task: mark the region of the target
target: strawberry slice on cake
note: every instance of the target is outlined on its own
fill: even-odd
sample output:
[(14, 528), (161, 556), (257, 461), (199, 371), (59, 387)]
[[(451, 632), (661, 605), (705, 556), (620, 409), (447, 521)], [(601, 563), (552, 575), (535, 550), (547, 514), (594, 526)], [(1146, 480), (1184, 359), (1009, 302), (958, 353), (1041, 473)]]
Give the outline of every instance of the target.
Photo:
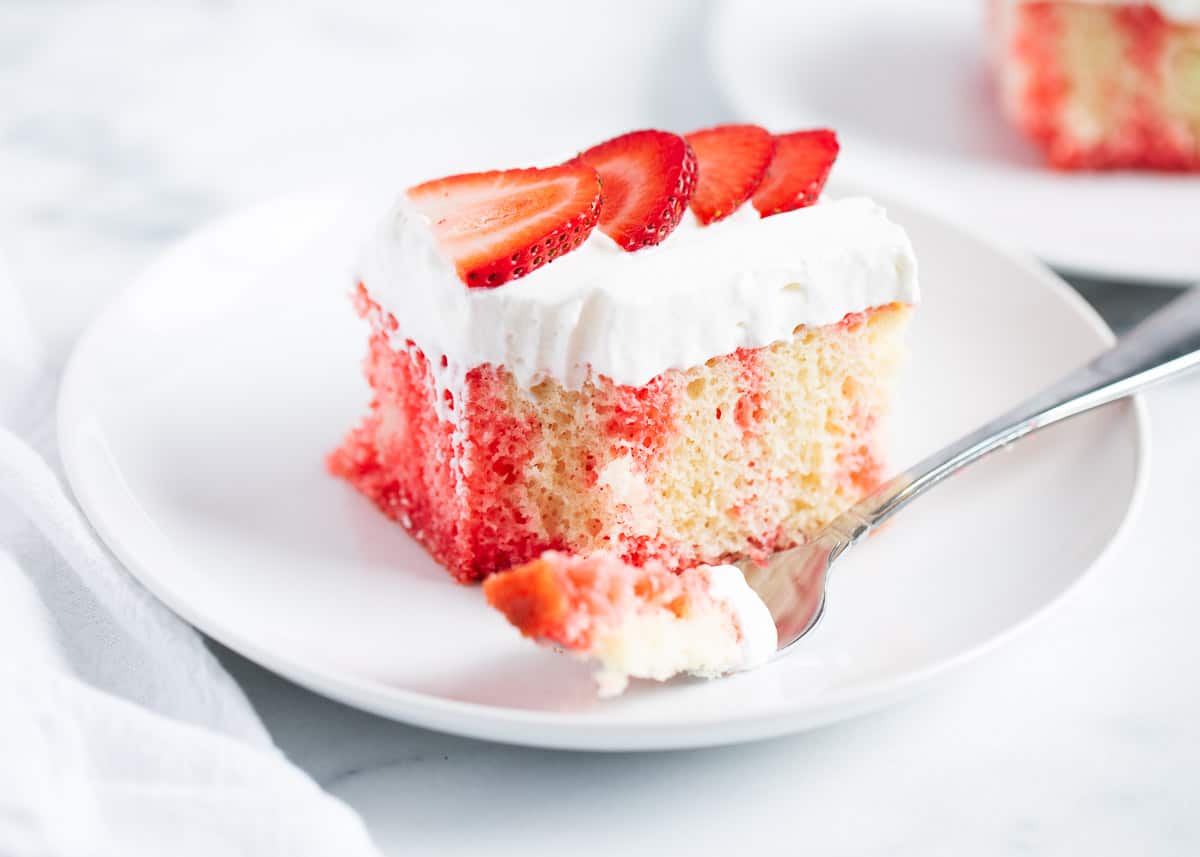
[(728, 217), (753, 195), (761, 183), (774, 156), (777, 142), (768, 131), (756, 125), (723, 125), (691, 133), (685, 137), (695, 153), (699, 167), (699, 176), (690, 206), (700, 223), (706, 225)]
[(413, 187), (406, 193), (416, 210), (425, 217), (440, 248), (453, 262), (459, 276), (468, 287), (495, 287), (530, 273), (555, 258), (579, 247), (596, 225), (601, 206), (600, 180), (595, 170), (581, 163), (569, 163), (545, 169), (520, 169), (457, 175), (431, 181)]
[(596, 677), (601, 697), (621, 694), (632, 677), (662, 681), (683, 673), (709, 678), (761, 665), (777, 650), (776, 626), (763, 602), (749, 589), (741, 572), (733, 566), (702, 566), (675, 573), (653, 560), (635, 567), (607, 553), (578, 557), (549, 551), (532, 562), (488, 577), (483, 586), (488, 603), (502, 613), (524, 636), (598, 662)]
[(622, 135), (581, 152), (577, 160), (594, 168), (599, 174), (605, 198), (599, 229), (625, 250), (632, 251), (661, 243), (678, 226), (694, 190), (696, 178), (696, 158), (687, 142), (678, 135), (656, 130), (641, 130)]
[(776, 147), (773, 158), (760, 185), (753, 195), (753, 206), (765, 217), (790, 211), (811, 205), (817, 201), (835, 161), (840, 148), (835, 132), (825, 129), (816, 129), (775, 136)]

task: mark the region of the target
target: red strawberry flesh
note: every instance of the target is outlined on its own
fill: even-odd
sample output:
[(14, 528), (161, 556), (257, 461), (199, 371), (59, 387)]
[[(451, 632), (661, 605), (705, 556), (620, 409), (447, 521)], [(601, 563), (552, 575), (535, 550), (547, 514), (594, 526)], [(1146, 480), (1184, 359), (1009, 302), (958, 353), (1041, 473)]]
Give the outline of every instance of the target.
[(753, 196), (753, 205), (764, 217), (812, 205), (819, 196), (839, 151), (839, 146), (835, 133), (825, 128), (777, 135), (775, 154), (758, 189)]
[(625, 250), (633, 251), (660, 243), (678, 225), (693, 193), (697, 173), (695, 156), (687, 142), (678, 135), (656, 130), (641, 130), (625, 134), (582, 152), (576, 160), (590, 165), (599, 173), (604, 195), (604, 205), (600, 215), (599, 228)]
[(532, 168), (456, 175), (430, 181), (409, 189), (407, 195), (419, 212), (427, 218), (440, 249), (453, 261), (460, 279), (470, 287), (494, 287), (525, 275), (581, 245), (596, 225), (602, 202), (599, 179), (595, 170), (582, 163), (574, 162), (544, 169)]
[(696, 155), (698, 166), (698, 180), (689, 205), (702, 224), (708, 224), (727, 217), (752, 196), (762, 181), (776, 149), (775, 139), (768, 131), (756, 125), (723, 125), (691, 133), (685, 136)]

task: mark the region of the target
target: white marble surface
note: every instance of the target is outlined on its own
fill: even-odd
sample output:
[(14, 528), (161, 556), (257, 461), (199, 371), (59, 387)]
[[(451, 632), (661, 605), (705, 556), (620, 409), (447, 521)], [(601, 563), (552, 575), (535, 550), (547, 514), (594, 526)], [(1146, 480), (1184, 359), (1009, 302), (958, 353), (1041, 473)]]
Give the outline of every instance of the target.
[[(1148, 501), (1124, 543), (1052, 617), (936, 692), (892, 710), (818, 732), (744, 747), (635, 756), (527, 751), (441, 736), (374, 718), (309, 694), (229, 653), (222, 653), (286, 753), (362, 811), (387, 854), (545, 853), (558, 846), (579, 853), (718, 853), (753, 847), (830, 855), (1192, 855), (1200, 852), (1200, 647), (1194, 615), (1200, 610), (1200, 542), (1195, 533), (1194, 485), (1200, 480), (1200, 377), (1150, 393), (1154, 440)], [(616, 129), (650, 123), (688, 129), (726, 116), (703, 60), (707, 5), (695, 3), (608, 4), (603, 14), (551, 2), (523, 4), (520, 19), (502, 6), (387, 5), (331, 2), (288, 5), (244, 2), (0, 3), (0, 244), (47, 346), (61, 358), (88, 318), (168, 241), (245, 202), (332, 178), (372, 173), (391, 183), (419, 164), (509, 160), (575, 148)]]

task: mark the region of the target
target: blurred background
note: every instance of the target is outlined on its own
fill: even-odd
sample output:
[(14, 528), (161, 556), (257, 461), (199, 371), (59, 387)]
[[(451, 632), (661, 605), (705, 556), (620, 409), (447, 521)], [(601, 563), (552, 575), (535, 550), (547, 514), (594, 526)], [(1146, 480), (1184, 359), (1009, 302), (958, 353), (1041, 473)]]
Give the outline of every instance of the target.
[[(347, 179), (398, 189), (407, 181), (469, 166), (510, 166), (577, 150), (628, 128), (651, 125), (682, 131), (739, 118), (779, 127), (776, 116), (757, 117), (752, 106), (775, 76), (824, 92), (887, 103), (911, 99), (912, 113), (876, 110), (876, 124), (910, 129), (896, 135), (897, 147), (921, 142), (910, 130), (941, 109), (930, 102), (947, 69), (961, 68), (963, 99), (988, 111), (982, 40), (962, 33), (960, 9), (952, 42), (932, 28), (913, 51), (877, 53), (887, 39), (864, 37), (863, 54), (893, 65), (910, 90), (893, 98), (872, 88), (872, 77), (853, 80), (854, 55), (824, 65), (821, 79), (810, 82), (799, 63), (752, 66), (770, 55), (771, 37), (797, 26), (795, 8), (777, 20), (757, 4), (718, 3), (707, 0), (615, 1), (590, 9), (543, 0), (517, 3), (379, 3), (366, 0), (105, 2), (0, 1), (0, 247), (25, 295), (34, 326), (53, 353), (60, 353), (97, 309), (167, 243), (208, 220), (274, 194)], [(1077, 278), (1072, 281), (1120, 328), (1170, 298), (1172, 290)], [(855, 174), (858, 128), (840, 127), (844, 152), (834, 179)], [(1001, 124), (993, 142), (1035, 160)], [(965, 14), (982, 29), (983, 3)]]
[[(755, 121), (777, 131), (792, 86), (819, 93), (813, 121), (837, 126), (844, 143), (834, 182), (869, 177), (882, 191), (931, 198), (956, 180), (924, 182), (905, 169), (873, 169), (865, 155), (881, 136), (903, 154), (925, 148), (952, 168), (957, 144), (980, 145), (1014, 185), (1046, 176), (1033, 151), (995, 116), (984, 63), (983, 2), (761, 3), (702, 0), (614, 0), (590, 5), (534, 0), (521, 3), (197, 0), (0, 0), (0, 254), (23, 297), (41, 346), (58, 363), (93, 315), (173, 241), (215, 218), (282, 193), (348, 180), (390, 195), (416, 179), (478, 167), (515, 166), (579, 150), (630, 128), (655, 126), (683, 132), (723, 121)], [(1195, 770), (1186, 770), (1196, 735), (1170, 713), (1195, 711), (1195, 696), (1166, 660), (1139, 685), (1129, 664), (1110, 681), (1091, 634), (1065, 624), (960, 685), (960, 692), (802, 738), (696, 753), (715, 784), (731, 783), (750, 796), (714, 842), (731, 847), (760, 830), (807, 826), (866, 846), (857, 853), (930, 854), (923, 830), (949, 830), (963, 843), (984, 839), (987, 853), (1099, 853), (1135, 853), (1151, 827), (1163, 842), (1197, 842), (1189, 817)], [(681, 754), (588, 758), (478, 744), (384, 721), (311, 694), (216, 646), (283, 750), (324, 785), (362, 809), (388, 852), (418, 853), (454, 830), (476, 849), (526, 792), (496, 795), (494, 783), (523, 781), (561, 815), (563, 832), (616, 813), (674, 841), (671, 826), (695, 812), (726, 812), (717, 801), (693, 803), (698, 773)], [(1068, 278), (1119, 331), (1178, 294), (1150, 277), (1079, 275)], [(861, 6), (860, 34), (835, 61), (809, 67), (792, 34), (822, 32), (817, 15)], [(794, 753), (780, 777), (795, 781), (795, 802), (751, 791), (786, 752)], [(1162, 394), (1155, 420), (1175, 421), (1179, 449), (1191, 435), (1183, 393)], [(944, 11), (948, 24), (885, 23), (878, 9)], [(943, 212), (966, 224), (992, 201), (945, 199)], [(1150, 584), (1166, 611), (1195, 569), (1179, 567), (1176, 589)], [(1188, 510), (1160, 490), (1164, 531)], [(1096, 785), (1073, 803), (1059, 786), (1085, 781)], [(837, 121), (846, 103), (865, 109), (858, 123)], [(471, 806), (477, 825), (460, 832), (463, 806)], [(1082, 677), (1062, 692), (1064, 663)], [(992, 239), (1020, 246), (1014, 236), (986, 230)], [(873, 826), (862, 824), (862, 805), (876, 812)], [(957, 784), (978, 775), (978, 795)], [(1147, 720), (1122, 712), (1137, 709), (1140, 692)], [(1183, 467), (1175, 489), (1193, 482)], [(1100, 602), (1095, 587), (1083, 607)]]
[(72, 338), (90, 314), (169, 242), (206, 221), (255, 200), (331, 181), (364, 177), (385, 187), (469, 165), (510, 166), (583, 148), (624, 129), (651, 124), (682, 131), (729, 116), (706, 70), (704, 48), (710, 3), (610, 2), (595, 16), (561, 3), (384, 3), (334, 0), (65, 3), (0, 2), (0, 239), (16, 281), (25, 285), (34, 324), (57, 346)]

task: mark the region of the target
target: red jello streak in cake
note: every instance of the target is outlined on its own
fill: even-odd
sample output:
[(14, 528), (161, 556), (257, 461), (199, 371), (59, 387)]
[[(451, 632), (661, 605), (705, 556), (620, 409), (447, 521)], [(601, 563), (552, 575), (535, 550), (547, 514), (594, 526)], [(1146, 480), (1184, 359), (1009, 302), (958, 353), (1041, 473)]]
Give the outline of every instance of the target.
[[(845, 477), (857, 493), (864, 495), (874, 491), (881, 485), (885, 472), (885, 463), (877, 452), (880, 445), (878, 435), (879, 427), (879, 414), (856, 406), (851, 418), (857, 443), (838, 458)], [(839, 327), (849, 331), (859, 328), (869, 320), (869, 312), (848, 313), (839, 323)], [(844, 383), (844, 396), (855, 398), (857, 381), (848, 377)]]
[[(643, 386), (610, 385), (608, 395), (597, 402), (597, 412), (602, 423), (605, 442), (613, 456), (627, 455), (648, 474), (653, 474), (661, 462), (663, 446), (679, 432), (676, 413), (681, 384), (675, 374), (663, 373), (653, 378)], [(658, 533), (621, 532), (615, 537), (605, 535), (603, 546), (630, 563), (641, 564), (654, 557), (676, 564), (679, 560)], [(638, 510), (628, 508), (625, 514), (636, 515)]]
[[(1061, 22), (1050, 4), (1040, 3), (1023, 3), (1016, 8), (1017, 21), (1012, 49), (1030, 70), (1022, 98), (1023, 103), (1020, 119), (1027, 134), (1035, 140), (1047, 146), (1051, 145), (1057, 133), (1059, 109), (1068, 92), (1068, 86), (1059, 63), (1057, 52), (1063, 30)], [(1061, 156), (1051, 150), (1051, 160)]]
[(644, 464), (650, 462), (665, 439), (676, 430), (675, 419), (675, 407), (679, 394), (678, 379), (664, 373), (653, 378), (643, 386), (613, 385), (608, 402), (600, 405), (598, 410), (604, 420), (604, 429), (614, 452), (628, 451), (637, 462)]
[(360, 285), (355, 296), (356, 309), (373, 324), (364, 369), (375, 396), (370, 414), (328, 458), (329, 470), (351, 482), (389, 517), (405, 525), (441, 563), (455, 555), (452, 546), (457, 535), (453, 523), (437, 512), (438, 508), (453, 501), (455, 482), (451, 469), (453, 425), (440, 419), (426, 398), (403, 394), (407, 390), (417, 390), (429, 383), (431, 376), (425, 356), (411, 341), (403, 352), (392, 349), (388, 334), (396, 328), (395, 319), (383, 313)]
[(884, 474), (884, 464), (875, 452), (878, 445), (876, 434), (877, 416), (871, 413), (861, 413), (855, 415), (857, 445), (850, 448), (839, 457), (839, 463), (845, 478), (853, 485), (856, 492), (863, 495), (871, 493), (881, 485)]
[[(1098, 162), (1122, 160), (1129, 156), (1147, 167), (1169, 170), (1185, 168), (1187, 157), (1184, 152), (1184, 142), (1173, 138), (1172, 129), (1159, 116), (1149, 96), (1144, 92), (1139, 92), (1130, 106), (1130, 114), (1126, 120), (1126, 132), (1119, 148), (1134, 151), (1134, 156), (1107, 146), (1095, 156)], [(1143, 74), (1158, 84), (1162, 82), (1162, 62), (1170, 25), (1158, 9), (1151, 6), (1134, 6), (1115, 10), (1115, 19), (1126, 40), (1126, 54), (1130, 62)]]
[(1154, 78), (1161, 78), (1161, 60), (1169, 28), (1169, 24), (1159, 10), (1149, 5), (1131, 5), (1114, 10), (1116, 19), (1128, 41), (1127, 52), (1129, 59), (1144, 73)]
[(468, 507), (460, 529), (457, 551), (471, 556), (476, 567), (492, 570), (508, 567), (548, 549), (562, 547), (553, 540), (538, 537), (533, 526), (535, 512), (518, 479), (533, 455), (533, 441), (537, 428), (530, 422), (514, 416), (508, 409), (504, 395), (504, 386), (495, 368), (489, 365), (471, 368), (466, 377), (465, 418), (473, 430), (464, 452), (463, 491), (466, 497), (489, 498), (488, 506), (476, 505)]
[[(740, 348), (730, 356), (737, 366), (738, 397), (734, 407), (734, 421), (741, 430), (744, 443), (749, 443), (760, 433), (761, 423), (765, 415), (764, 407), (767, 397), (764, 389), (765, 373), (761, 350)], [(736, 505), (731, 511), (736, 517), (749, 521), (756, 510), (760, 483), (765, 478), (765, 474), (759, 473), (756, 459), (746, 461), (746, 471), (743, 477), (747, 489), (752, 492), (743, 503)], [(748, 556), (757, 561), (764, 561), (774, 546), (775, 534), (763, 532), (750, 537)], [(777, 491), (783, 486), (775, 486)]]
[(738, 380), (739, 396), (735, 405), (734, 419), (746, 435), (755, 432), (764, 415), (763, 408), (767, 398), (764, 389), (764, 369), (762, 355), (759, 349), (738, 348), (731, 357), (738, 365), (739, 375)]

